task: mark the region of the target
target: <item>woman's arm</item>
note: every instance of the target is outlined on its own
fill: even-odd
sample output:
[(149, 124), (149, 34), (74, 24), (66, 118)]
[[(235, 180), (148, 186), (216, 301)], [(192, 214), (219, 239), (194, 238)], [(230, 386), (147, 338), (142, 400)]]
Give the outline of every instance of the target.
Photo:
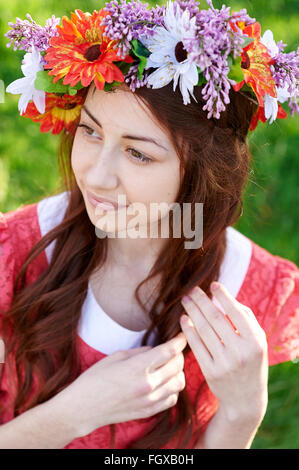
[(53, 449), (62, 448), (78, 436), (78, 434), (72, 423), (74, 421), (67, 416), (67, 408), (63, 400), (61, 400), (58, 394), (51, 399), (27, 411), (10, 421), (0, 426), (0, 449)]
[(185, 381), (183, 373), (184, 357), (182, 350), (187, 346), (187, 340), (182, 332), (169, 341), (155, 347), (145, 346), (127, 350), (120, 350), (98, 361), (82, 373), (70, 384), (49, 400), (23, 413), (16, 418), (0, 427), (0, 448), (62, 448), (75, 439), (89, 434), (97, 429), (110, 424), (145, 418), (172, 407), (177, 401), (179, 393), (185, 386)]
[(219, 283), (215, 283), (218, 288), (214, 293), (222, 305), (226, 316), (216, 306), (200, 288), (196, 287), (190, 294), (190, 300), (182, 299), (182, 303), (189, 315), (181, 316), (181, 325), (190, 346), (193, 351), (210, 390), (218, 400), (218, 409), (198, 443), (198, 448), (249, 448), (266, 411), (268, 400), (267, 382), (268, 378), (268, 356), (266, 335), (252, 311), (232, 297), (225, 287)]
[(257, 432), (262, 420), (258, 420), (253, 417), (248, 417), (232, 419), (226, 416), (219, 408), (211, 420), (206, 430), (202, 435), (194, 447), (196, 449), (249, 449)]

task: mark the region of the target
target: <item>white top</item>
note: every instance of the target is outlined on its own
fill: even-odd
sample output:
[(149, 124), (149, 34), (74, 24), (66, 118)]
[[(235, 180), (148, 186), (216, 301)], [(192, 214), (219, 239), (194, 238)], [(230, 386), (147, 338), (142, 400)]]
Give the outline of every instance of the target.
[[(129, 330), (113, 320), (105, 312), (95, 299), (89, 284), (86, 297), (82, 307), (82, 312), (78, 326), (78, 334), (88, 345), (101, 352), (108, 355), (120, 350), (132, 349), (141, 345), (142, 338), (146, 330), (138, 331)], [(232, 296), (236, 297), (244, 281), (250, 262), (252, 251), (252, 247), (251, 240), (232, 227), (227, 227), (226, 232), (227, 242), (227, 246), (225, 254), (220, 270), (220, 274), (218, 280), (225, 286)], [(51, 196), (40, 201), (37, 206), (37, 211), (41, 234), (43, 236), (62, 221), (68, 204), (68, 191), (55, 196)], [(55, 242), (55, 240), (45, 249), (48, 262), (50, 262)], [(223, 311), (222, 307), (214, 296), (212, 300), (219, 309)], [(147, 343), (153, 345), (154, 335), (153, 331)]]

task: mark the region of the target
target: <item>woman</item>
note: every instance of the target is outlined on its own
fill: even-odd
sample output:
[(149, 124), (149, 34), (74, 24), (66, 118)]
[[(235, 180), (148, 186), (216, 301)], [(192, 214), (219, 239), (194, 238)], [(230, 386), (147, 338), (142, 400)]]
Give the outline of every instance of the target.
[[(64, 183), (63, 190), (36, 203), (2, 215), (0, 221), (1, 263), (1, 335), (5, 344), (5, 360), (1, 375), (0, 447), (99, 448), (249, 448), (267, 409), (267, 366), (298, 358), (298, 267), (291, 261), (271, 254), (233, 228), (242, 211), (242, 192), (248, 179), (250, 156), (246, 140), (249, 129), (268, 115), (267, 98), (277, 105), (276, 116), (285, 117), (267, 82), (267, 97), (259, 82), (252, 79), (253, 51), (262, 50), (266, 71), (270, 74), (270, 54), (259, 40), (256, 24), (241, 12), (231, 17), (229, 30), (254, 39), (241, 48), (243, 80), (230, 87), (224, 102), (215, 100), (208, 90), (214, 83), (197, 68), (195, 78), (181, 41), (173, 44), (176, 60), (171, 80), (180, 81), (180, 90), (166, 79), (166, 70), (158, 65), (152, 40), (148, 38), (132, 45), (134, 55), (124, 55), (118, 73), (115, 68), (120, 56), (115, 56), (104, 41), (94, 45), (86, 33), (106, 15), (101, 11), (89, 16), (77, 10), (53, 35), (40, 71), (47, 69), (68, 88), (68, 94), (40, 87), (37, 80), (31, 95), (34, 103), (22, 102), (27, 116), (41, 123), (41, 131), (62, 132), (59, 163)], [(185, 247), (186, 232), (173, 236), (177, 221), (190, 218), (193, 227), (198, 213), (194, 203), (203, 204), (203, 243), (194, 249)], [(170, 31), (170, 21), (190, 20), (191, 5), (182, 9), (169, 3), (163, 14), (157, 8), (153, 14), (164, 36)], [(212, 29), (211, 15), (224, 15), (210, 5), (207, 15), (196, 19)], [(192, 211), (173, 217), (171, 209), (176, 204), (189, 203)], [(157, 215), (151, 211), (153, 203), (166, 203), (168, 209)], [(134, 57), (135, 79), (127, 70), (126, 81), (121, 73)], [(81, 47), (81, 62), (72, 68), (74, 47)], [(146, 57), (148, 63), (142, 70), (148, 86), (135, 73)], [(148, 236), (149, 229), (159, 228), (158, 236)], [(142, 211), (137, 224), (133, 217), (140, 206)], [(162, 227), (171, 229), (168, 237), (162, 237)], [(76, 42), (71, 35), (81, 33), (81, 40)], [(112, 206), (97, 202), (102, 198), (111, 202)], [(161, 73), (150, 78), (149, 70)], [(113, 40), (112, 25), (108, 33)]]

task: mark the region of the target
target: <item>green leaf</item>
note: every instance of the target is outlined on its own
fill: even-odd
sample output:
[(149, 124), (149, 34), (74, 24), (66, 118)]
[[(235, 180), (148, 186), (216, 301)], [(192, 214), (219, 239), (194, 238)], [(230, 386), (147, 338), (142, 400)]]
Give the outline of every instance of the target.
[(243, 48), (244, 48), (254, 41), (254, 38), (246, 37), (242, 38), (244, 39)]
[(144, 71), (145, 68), (147, 63), (147, 59), (143, 57), (141, 57), (140, 60), (140, 62), (138, 66), (138, 77), (141, 81), (143, 79), (143, 75)]
[(75, 86), (68, 85), (63, 85), (63, 79), (58, 80), (54, 85), (53, 81), (55, 77), (49, 75), (47, 71), (38, 71), (36, 77), (36, 81), (35, 79), (34, 85), (36, 89), (42, 90), (48, 93), (54, 93), (62, 95), (65, 94), (69, 94), (72, 96), (76, 95), (77, 91), (85, 87), (79, 81)]
[(149, 57), (151, 53), (138, 39), (134, 38), (131, 42), (132, 48), (133, 51), (136, 56), (140, 58), (141, 57)]
[(235, 59), (234, 63), (231, 67), (228, 77), (229, 78), (237, 83), (238, 83), (245, 79), (244, 78), (243, 72), (241, 66), (242, 57), (237, 57), (239, 58)]
[(68, 94), (72, 96), (75, 96), (77, 94), (77, 90), (73, 88), (69, 88)]
[(207, 81), (204, 76), (200, 68), (198, 67), (197, 66), (198, 74), (199, 74), (197, 86), (200, 86), (206, 83), (207, 83)]
[(74, 90), (72, 89), (79, 90), (83, 88), (86, 88), (81, 84), (80, 80), (76, 85), (73, 86), (67, 85), (69, 89), (70, 90)]
[(127, 74), (132, 64), (133, 63), (128, 63), (124, 61), (119, 61), (115, 62), (115, 66), (116, 64), (117, 66), (123, 73), (125, 75)]
[(104, 91), (109, 91), (120, 84), (122, 82), (114, 81), (111, 83), (105, 83), (104, 87)]
[(235, 63), (234, 59), (230, 54), (227, 59), (227, 62), (230, 69), (231, 69), (234, 63)]
[(72, 96), (76, 95), (78, 90), (82, 89), (83, 88), (85, 87), (80, 83), (82, 82), (80, 82), (78, 83), (74, 86), (67, 85), (68, 89), (67, 93)]
[(114, 82), (112, 83), (105, 83), (103, 90), (105, 91), (109, 91), (113, 88), (113, 84)]
[(140, 80), (142, 80), (145, 67), (146, 67), (147, 62), (147, 58), (150, 56), (151, 52), (137, 39), (133, 39), (131, 42), (133, 55), (134, 54), (139, 60), (138, 71), (138, 76)]
[(57, 81), (54, 85), (53, 81), (55, 77), (49, 75), (47, 71), (40, 71), (36, 73), (36, 78), (34, 84), (35, 88), (41, 90), (45, 91), (49, 93), (67, 93), (68, 91), (69, 86), (67, 85), (63, 85), (62, 80)]

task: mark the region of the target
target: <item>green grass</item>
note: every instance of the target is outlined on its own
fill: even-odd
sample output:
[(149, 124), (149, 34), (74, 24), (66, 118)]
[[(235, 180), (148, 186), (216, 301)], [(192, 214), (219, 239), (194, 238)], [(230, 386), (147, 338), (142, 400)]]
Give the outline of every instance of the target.
[[(251, 180), (244, 193), (244, 213), (235, 227), (270, 252), (291, 260), (299, 265), (299, 239), (298, 235), (299, 219), (299, 198), (298, 185), (299, 161), (298, 157), (299, 139), (299, 116), (285, 120), (278, 120), (271, 125), (259, 125), (256, 131), (250, 135), (249, 141), (254, 160), (252, 168)], [(0, 104), (0, 211), (5, 212), (13, 210), (22, 205), (37, 201), (55, 188), (59, 178), (56, 160), (58, 136), (40, 133), (38, 125), (20, 116), (17, 109), (19, 96), (4, 94), (5, 102)], [(298, 418), (299, 414), (299, 384), (298, 363), (289, 362), (270, 367), (269, 374), (269, 402), (266, 415), (251, 448), (293, 448), (299, 448)], [(0, 77), (6, 88), (9, 83), (22, 76), (20, 67), (24, 52), (6, 48), (7, 39), (2, 35), (9, 30), (8, 21), (15, 22), (16, 17), (23, 19), (28, 11), (41, 26), (53, 13), (57, 18), (68, 14), (76, 8), (91, 12), (104, 6), (102, 2), (91, 0), (86, 1), (52, 0), (45, 2), (30, 0), (23, 2), (19, 0), (0, 0), (1, 15), (0, 20)], [(255, 0), (231, 1), (227, 0), (226, 4), (231, 5), (234, 11), (245, 7), (250, 15), (262, 24), (262, 33), (268, 28), (272, 30), (277, 41), (281, 39), (288, 44), (287, 51), (297, 48), (299, 43), (299, 21), (298, 0)], [(223, 0), (214, 0), (215, 7), (221, 7)], [(148, 2), (154, 6), (157, 2)], [(205, 0), (200, 3), (205, 7)]]

